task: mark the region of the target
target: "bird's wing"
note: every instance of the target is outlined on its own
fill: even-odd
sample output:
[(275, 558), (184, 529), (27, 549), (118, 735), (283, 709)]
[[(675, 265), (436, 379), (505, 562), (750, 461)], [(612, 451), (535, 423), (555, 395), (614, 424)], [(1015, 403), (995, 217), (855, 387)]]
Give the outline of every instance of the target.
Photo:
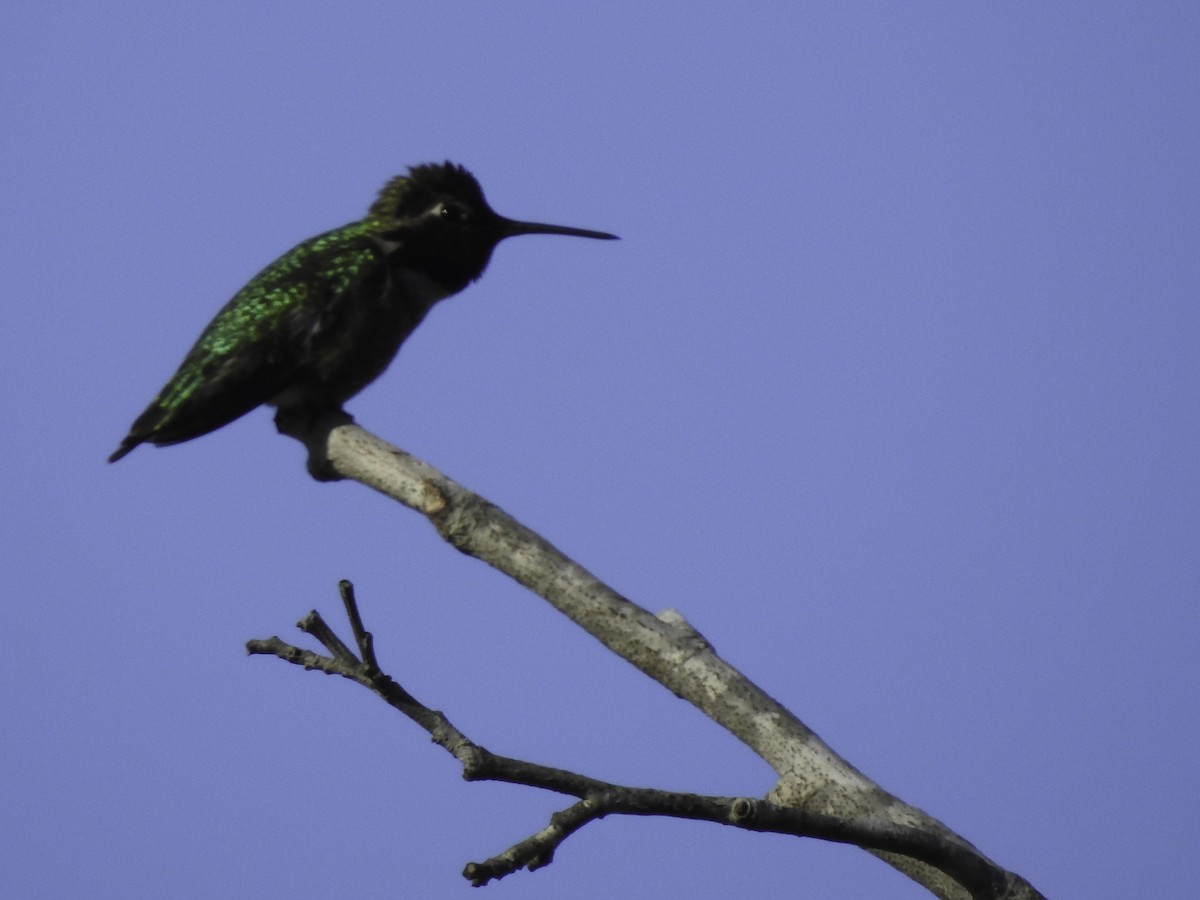
[(163, 389), (132, 426), (129, 433), (111, 459), (115, 461), (141, 443), (174, 444), (206, 434), (242, 416), (285, 390), (304, 362), (305, 349), (330, 308), (367, 278), (378, 275), (383, 256), (377, 244), (365, 234), (354, 234), (349, 226), (305, 241), (264, 269), (230, 300), (212, 320)]

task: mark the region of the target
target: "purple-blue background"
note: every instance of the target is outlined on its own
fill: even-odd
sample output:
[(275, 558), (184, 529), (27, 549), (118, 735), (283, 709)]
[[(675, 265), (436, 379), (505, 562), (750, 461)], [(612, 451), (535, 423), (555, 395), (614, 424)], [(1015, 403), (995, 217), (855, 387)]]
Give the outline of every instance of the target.
[[(354, 484), (316, 485), (263, 410), (193, 444), (103, 461), (219, 306), (258, 269), (299, 240), (362, 215), (382, 182), (411, 163), (449, 158), (472, 167), (501, 213), (619, 232), (620, 244), (532, 237), (502, 245), (482, 282), (434, 312), (385, 376), (348, 406), (361, 422), (500, 504), (645, 607), (677, 607), (729, 658), (882, 785), (940, 818), (1053, 897), (1186, 897), (1199, 881), (1200, 541), (1200, 264), (1200, 7), (1186, 2), (835, 3), (766, 5), (608, 3), (584, 13), (568, 4), (220, 3), (12, 4), (0, 12), (4, 465), (0, 893), (8, 897), (469, 896), (458, 870), (541, 827), (563, 800), (517, 787), (463, 784), (453, 761), (362, 689), (241, 652), (244, 639), (281, 633), (313, 605), (337, 615), (336, 579), (354, 579), (387, 669), (489, 748), (623, 782), (726, 794), (766, 792), (772, 773), (736, 741), (505, 579), (443, 545), (423, 520)], [(673, 821), (608, 819), (570, 840), (552, 867), (486, 887), (487, 897), (769, 896), (918, 898), (926, 894), (859, 850)]]

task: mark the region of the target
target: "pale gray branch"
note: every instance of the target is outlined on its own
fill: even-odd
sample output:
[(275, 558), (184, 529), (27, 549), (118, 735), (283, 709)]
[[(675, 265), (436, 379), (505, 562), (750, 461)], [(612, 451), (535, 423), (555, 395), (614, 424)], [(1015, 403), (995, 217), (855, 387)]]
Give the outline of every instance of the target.
[[(301, 431), (292, 423), (279, 422), (280, 429), (305, 443), (309, 451), (309, 471), (320, 480), (353, 479), (423, 514), (451, 545), (505, 573), (540, 596), (606, 646), (736, 736), (773, 768), (779, 779), (767, 799), (778, 806), (847, 819), (874, 818), (887, 825), (918, 829), (942, 841), (956, 844), (999, 872), (1005, 872), (937, 820), (886, 792), (843, 759), (790, 712), (717, 655), (710, 644), (673, 611), (657, 617), (626, 599), (502, 510), (420, 460), (374, 436), (341, 414), (315, 422), (310, 431)], [(941, 870), (905, 856), (878, 850), (872, 852), (945, 900), (966, 900), (971, 894)], [(1042, 896), (1017, 876), (1004, 873), (1010, 887), (993, 896), (1011, 898)]]

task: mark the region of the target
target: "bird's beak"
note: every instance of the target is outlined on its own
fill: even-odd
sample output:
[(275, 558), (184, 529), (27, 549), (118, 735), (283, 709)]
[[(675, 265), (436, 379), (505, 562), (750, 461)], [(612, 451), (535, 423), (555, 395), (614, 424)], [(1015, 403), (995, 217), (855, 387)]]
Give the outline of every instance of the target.
[(617, 240), (617, 236), (609, 233), (563, 226), (511, 220), (503, 217), (498, 217), (502, 237), (535, 234), (554, 234), (608, 240)]

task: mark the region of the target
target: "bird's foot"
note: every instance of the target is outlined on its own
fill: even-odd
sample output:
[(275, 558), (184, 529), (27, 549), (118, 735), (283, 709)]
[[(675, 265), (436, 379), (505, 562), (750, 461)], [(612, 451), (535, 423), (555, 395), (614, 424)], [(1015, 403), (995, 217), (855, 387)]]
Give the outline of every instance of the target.
[(274, 420), (277, 430), (280, 434), (292, 437), (304, 444), (308, 452), (307, 469), (312, 478), (319, 481), (336, 481), (342, 479), (329, 460), (327, 451), (329, 434), (335, 427), (353, 423), (353, 418), (343, 410), (318, 410), (282, 407), (277, 410)]

